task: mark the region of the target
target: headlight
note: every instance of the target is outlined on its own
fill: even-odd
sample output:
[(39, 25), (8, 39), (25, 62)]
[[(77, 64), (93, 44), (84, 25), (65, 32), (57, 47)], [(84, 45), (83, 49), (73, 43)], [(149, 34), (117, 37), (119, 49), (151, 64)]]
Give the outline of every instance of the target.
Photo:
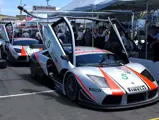
[(153, 82), (155, 81), (155, 80), (148, 70), (145, 69), (141, 74)]
[(104, 77), (95, 76), (93, 75), (87, 75), (92, 81), (93, 79), (93, 83), (94, 81), (99, 87), (104, 88), (109, 88), (109, 87)]
[(21, 53), (21, 49), (14, 48), (14, 49), (17, 53)]

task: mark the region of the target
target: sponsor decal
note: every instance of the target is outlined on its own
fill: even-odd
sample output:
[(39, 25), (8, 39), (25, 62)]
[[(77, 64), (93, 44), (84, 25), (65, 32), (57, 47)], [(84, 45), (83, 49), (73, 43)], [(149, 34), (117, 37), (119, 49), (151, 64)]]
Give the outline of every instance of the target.
[(97, 92), (101, 92), (101, 89), (91, 88), (89, 88), (90, 91)]
[(121, 77), (122, 75), (122, 79), (127, 80), (128, 80), (128, 78), (127, 74), (122, 74)]
[(146, 90), (146, 87), (144, 86), (139, 86), (141, 87), (136, 87), (128, 88), (129, 92), (137, 92)]
[(54, 6), (33, 6), (33, 11), (56, 11), (56, 7)]

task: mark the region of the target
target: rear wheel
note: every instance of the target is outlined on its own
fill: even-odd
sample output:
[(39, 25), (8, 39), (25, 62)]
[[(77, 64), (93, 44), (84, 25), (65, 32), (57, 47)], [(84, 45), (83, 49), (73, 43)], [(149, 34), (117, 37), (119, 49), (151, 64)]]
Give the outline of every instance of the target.
[(72, 101), (77, 101), (78, 99), (78, 93), (79, 89), (77, 81), (74, 75), (70, 73), (70, 74), (67, 75), (65, 82), (65, 89), (67, 97)]
[(1, 53), (0, 54), (1, 54), (1, 58), (4, 58), (2, 59), (7, 58), (4, 56), (6, 56), (4, 51), (2, 47), (1, 49)]
[(15, 61), (15, 59), (10, 52), (7, 52), (7, 56), (6, 57), (7, 61), (11, 63), (12, 65)]
[(3, 69), (7, 67), (7, 61), (2, 59), (0, 59), (0, 69)]
[(33, 78), (37, 78), (38, 77), (36, 73), (36, 67), (35, 62), (34, 64), (32, 60), (30, 63), (30, 67), (31, 77)]

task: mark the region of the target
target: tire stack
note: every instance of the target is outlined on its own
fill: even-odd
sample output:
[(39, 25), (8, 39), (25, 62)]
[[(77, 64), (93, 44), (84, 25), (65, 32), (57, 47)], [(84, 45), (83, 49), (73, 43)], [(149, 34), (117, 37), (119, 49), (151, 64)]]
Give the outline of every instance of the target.
[(7, 61), (3, 59), (2, 60), (1, 47), (0, 45), (0, 69), (3, 69), (7, 67)]

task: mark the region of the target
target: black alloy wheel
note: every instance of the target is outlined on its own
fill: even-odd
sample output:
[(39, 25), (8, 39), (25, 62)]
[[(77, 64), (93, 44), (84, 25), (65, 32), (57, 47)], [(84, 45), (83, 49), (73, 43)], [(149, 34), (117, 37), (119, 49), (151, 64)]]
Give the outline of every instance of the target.
[(72, 101), (77, 101), (78, 99), (78, 84), (76, 79), (74, 75), (73, 74), (69, 74), (66, 78), (65, 84), (65, 88), (66, 94), (69, 100), (70, 99)]

